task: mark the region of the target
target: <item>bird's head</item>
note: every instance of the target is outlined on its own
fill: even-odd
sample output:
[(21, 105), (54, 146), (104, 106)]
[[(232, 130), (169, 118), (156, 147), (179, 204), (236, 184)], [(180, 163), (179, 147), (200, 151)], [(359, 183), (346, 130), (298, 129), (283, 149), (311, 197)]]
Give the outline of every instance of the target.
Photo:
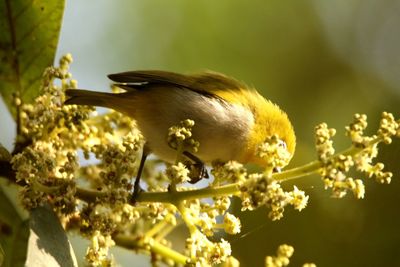
[(268, 100), (267, 100), (257, 93), (254, 93), (251, 97), (248, 106), (252, 112), (254, 117), (254, 124), (249, 134), (248, 141), (245, 153), (245, 161), (255, 163), (261, 166), (265, 166), (269, 160), (262, 157), (257, 153), (259, 146), (266, 142), (273, 142), (281, 148), (288, 152), (285, 166), (290, 160), (294, 154), (296, 145), (296, 136), (292, 125), (286, 113), (280, 109), (277, 105)]

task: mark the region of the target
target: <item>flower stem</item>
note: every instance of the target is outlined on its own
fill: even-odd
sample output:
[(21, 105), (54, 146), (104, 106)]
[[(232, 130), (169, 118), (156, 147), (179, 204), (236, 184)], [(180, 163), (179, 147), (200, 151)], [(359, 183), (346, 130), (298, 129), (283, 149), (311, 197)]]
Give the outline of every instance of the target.
[[(309, 175), (315, 173), (317, 173), (320, 168), (323, 167), (323, 162), (316, 160), (299, 167), (294, 168), (280, 173), (276, 173), (271, 176), (274, 180), (282, 182)], [(382, 138), (376, 137), (370, 141), (367, 146), (363, 147), (357, 147), (353, 145), (350, 147), (340, 152), (333, 155), (332, 158), (340, 157), (341, 155), (346, 156), (352, 156), (352, 157), (361, 152), (368, 147), (370, 147), (382, 141)]]
[(167, 226), (162, 229), (162, 230), (157, 233), (157, 236), (154, 237), (154, 240), (159, 241), (166, 237), (171, 231), (175, 229), (176, 225), (168, 224)]
[(272, 179), (278, 181), (287, 181), (293, 179), (299, 178), (305, 176), (310, 175), (317, 172), (322, 166), (322, 163), (319, 161), (313, 161), (309, 163), (299, 167), (293, 168), (289, 170), (278, 173), (274, 173), (272, 176)]
[(170, 258), (171, 259), (175, 262), (182, 265), (186, 264), (189, 260), (189, 258), (178, 252), (161, 244), (162, 243), (157, 242), (153, 241), (155, 242), (149, 242), (150, 244), (151, 251), (166, 258)]
[(143, 242), (143, 239), (139, 239), (126, 235), (118, 234), (113, 236), (113, 240), (115, 241), (117, 245), (128, 249), (141, 249), (145, 250), (149, 247), (151, 252), (158, 254), (164, 258), (173, 260), (176, 263), (182, 265), (186, 264), (188, 262), (189, 258), (178, 252), (158, 242), (151, 238), (148, 242)]
[(76, 187), (76, 196), (80, 199), (86, 202), (95, 202), (97, 198), (102, 198), (107, 196), (107, 193), (93, 190)]
[(156, 224), (145, 233), (145, 235), (147, 238), (151, 238), (158, 234), (163, 229), (168, 225), (169, 225), (169, 223), (168, 221), (164, 219)]
[(239, 186), (236, 182), (235, 184), (226, 185), (213, 188), (208, 187), (200, 189), (197, 189), (189, 191), (165, 192), (143, 192), (137, 197), (137, 202), (158, 202), (169, 203), (173, 204), (183, 200), (199, 199), (203, 198), (212, 197), (224, 196), (237, 194), (239, 191)]
[(185, 206), (183, 201), (179, 201), (178, 205), (177, 206), (178, 209), (184, 222), (189, 230), (191, 236), (195, 234), (198, 230), (194, 223), (192, 218), (191, 217), (188, 212), (188, 210)]

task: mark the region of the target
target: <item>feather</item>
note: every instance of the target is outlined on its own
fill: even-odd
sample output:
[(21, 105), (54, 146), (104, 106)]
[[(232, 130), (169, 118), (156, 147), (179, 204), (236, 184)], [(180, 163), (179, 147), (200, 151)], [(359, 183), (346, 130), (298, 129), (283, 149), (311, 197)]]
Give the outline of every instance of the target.
[(64, 103), (64, 104), (69, 105), (71, 104), (82, 105), (99, 106), (104, 107), (112, 107), (113, 100), (116, 98), (116, 94), (101, 92), (85, 90), (77, 89), (68, 89), (67, 91), (66, 89), (66, 94), (69, 98)]
[(180, 74), (172, 72), (151, 70), (153, 71), (131, 71), (107, 75), (112, 81), (116, 82), (115, 85), (127, 90), (134, 89), (138, 90), (143, 89), (149, 89), (155, 87), (162, 87), (169, 88), (173, 87), (184, 88), (200, 93), (204, 95), (216, 94), (217, 91), (236, 90), (247, 88), (247, 86), (232, 78), (219, 73), (209, 71), (191, 75)]

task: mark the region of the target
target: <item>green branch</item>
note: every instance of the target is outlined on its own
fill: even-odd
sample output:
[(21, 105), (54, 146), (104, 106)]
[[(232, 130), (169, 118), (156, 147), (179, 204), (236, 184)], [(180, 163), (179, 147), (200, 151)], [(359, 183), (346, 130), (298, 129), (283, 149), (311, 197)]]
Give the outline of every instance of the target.
[(139, 249), (147, 251), (150, 247), (150, 251), (159, 255), (166, 259), (171, 259), (176, 263), (181, 265), (185, 265), (189, 260), (189, 258), (178, 252), (158, 242), (151, 238), (147, 243), (142, 239), (120, 234), (118, 234), (113, 236), (113, 239), (117, 245), (128, 249), (139, 250)]

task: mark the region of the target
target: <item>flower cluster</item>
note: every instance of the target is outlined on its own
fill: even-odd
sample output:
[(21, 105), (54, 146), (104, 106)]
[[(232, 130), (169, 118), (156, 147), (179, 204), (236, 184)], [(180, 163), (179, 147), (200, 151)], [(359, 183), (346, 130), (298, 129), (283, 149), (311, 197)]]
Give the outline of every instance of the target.
[(335, 151), (333, 147), (333, 143), (331, 139), (335, 133), (335, 129), (329, 129), (325, 123), (318, 125), (315, 130), (316, 138), (316, 146), (319, 160), (322, 167), (318, 170), (323, 179), (326, 188), (332, 188), (333, 196), (341, 198), (346, 195), (347, 191), (352, 191), (356, 198), (363, 198), (365, 191), (363, 180), (345, 176), (352, 167), (370, 177), (374, 177), (380, 183), (391, 183), (392, 172), (383, 172), (384, 164), (379, 162), (374, 164), (372, 163), (378, 154), (378, 144), (381, 142), (390, 143), (393, 136), (399, 136), (400, 122), (396, 122), (392, 114), (384, 112), (376, 135), (371, 136), (367, 136), (363, 133), (367, 126), (367, 115), (356, 114), (352, 123), (346, 127), (346, 133), (351, 139), (353, 147), (344, 153), (334, 155)]
[[(227, 234), (236, 234), (240, 232), (241, 226), (240, 220), (232, 214), (227, 211), (231, 203), (229, 197), (221, 197), (217, 198), (214, 198), (212, 203), (201, 201), (197, 199), (188, 201), (183, 201), (177, 204), (179, 212), (183, 221), (189, 229), (190, 235), (186, 240), (186, 253), (189, 260), (187, 264), (197, 266), (208, 266), (223, 262), (231, 255), (231, 251), (230, 244), (223, 239), (217, 242), (212, 241), (208, 238), (213, 236), (219, 229), (223, 229)], [(217, 222), (222, 219), (222, 223)], [(220, 220), (221, 214), (224, 214)]]
[(285, 142), (281, 140), (278, 136), (274, 135), (265, 140), (261, 145), (259, 145), (256, 151), (256, 155), (264, 160), (266, 164), (265, 166), (267, 174), (270, 175), (275, 169), (279, 170), (284, 167), (288, 164), (292, 156), (287, 149)]
[(199, 143), (199, 142), (193, 139), (192, 136), (192, 129), (196, 123), (192, 120), (188, 119), (185, 120), (180, 122), (180, 125), (170, 127), (169, 130), (167, 140), (170, 147), (179, 151), (188, 150), (186, 151), (194, 152), (194, 153), (198, 151)]
[[(137, 169), (135, 163), (138, 155), (138, 151), (140, 148), (140, 141), (138, 136), (135, 136), (130, 133), (123, 137), (121, 143), (109, 144), (105, 146), (104, 144), (95, 145), (91, 150), (102, 163), (99, 167), (100, 167), (99, 177), (96, 180), (97, 188), (101, 190), (105, 188), (108, 193), (120, 198), (121, 203), (126, 203), (131, 184), (130, 182), (136, 173)], [(109, 201), (113, 202), (118, 199), (110, 198)]]
[[(383, 112), (378, 131), (376, 136), (370, 137), (366, 137), (362, 136), (364, 129), (360, 128), (358, 132), (354, 130), (350, 132), (350, 136), (354, 135), (354, 132), (359, 135), (363, 137), (365, 148), (362, 152), (354, 156), (354, 160), (356, 167), (358, 171), (366, 173), (368, 177), (375, 177), (376, 181), (380, 183), (384, 183), (389, 184), (393, 175), (391, 172), (383, 172), (384, 164), (379, 162), (373, 164), (373, 159), (377, 157), (378, 153), (378, 142), (372, 142), (375, 140), (380, 140), (389, 145), (392, 141), (392, 137), (395, 136), (400, 137), (400, 122), (395, 120), (392, 114), (385, 112)], [(359, 119), (360, 116), (366, 120), (366, 115), (356, 115), (355, 120), (351, 125), (358, 124), (362, 124), (366, 125), (366, 121), (364, 122)]]
[[(82, 122), (89, 118), (90, 113), (95, 109), (91, 107), (79, 108), (71, 106), (62, 106), (65, 99), (64, 91), (65, 89), (78, 86), (76, 80), (71, 79), (71, 75), (69, 72), (69, 65), (72, 61), (72, 57), (68, 54), (60, 59), (60, 67), (48, 67), (43, 76), (43, 86), (41, 94), (36, 98), (32, 104), (21, 104), (20, 120), (21, 118), (19, 141), (28, 141), (32, 142), (39, 141), (43, 141), (52, 142), (57, 149), (62, 148), (67, 148), (76, 149), (82, 141), (83, 143), (92, 129)], [(56, 79), (61, 80), (61, 87), (55, 84)]]
[[(259, 147), (257, 154), (270, 162), (262, 174), (258, 173), (246, 175), (245, 179), (241, 179), (240, 186), (241, 195), (239, 195), (242, 200), (242, 210), (252, 210), (264, 205), (270, 209), (268, 216), (273, 220), (280, 220), (283, 216), (284, 208), (288, 205), (292, 205), (296, 210), (300, 211), (306, 207), (309, 197), (295, 186), (293, 190), (288, 192), (283, 190), (279, 182), (273, 178), (273, 170), (283, 167), (287, 164), (291, 156), (287, 149), (282, 145), (282, 141), (275, 136), (267, 140), (271, 143), (266, 142)], [(236, 172), (240, 174), (246, 173), (241, 171)]]
[(189, 172), (188, 168), (182, 162), (178, 162), (178, 164), (174, 165), (170, 165), (166, 170), (166, 174), (169, 179), (175, 183), (178, 184), (184, 183), (190, 181)]
[[(290, 262), (290, 258), (291, 258), (294, 252), (294, 248), (293, 247), (289, 245), (283, 244), (278, 247), (277, 252), (277, 256), (273, 257), (274, 256), (267, 256), (265, 259), (265, 267), (281, 267), (288, 266)], [(315, 267), (317, 266), (313, 263), (306, 263), (301, 266), (303, 267)]]
[(235, 161), (229, 161), (226, 163), (222, 163), (216, 162), (213, 164), (213, 168), (211, 172), (214, 176), (214, 178), (213, 185), (217, 186), (219, 185), (237, 183), (242, 183), (247, 180), (248, 173), (247, 175), (247, 170), (242, 164)]
[(224, 222), (223, 220), (224, 225), (224, 229), (226, 233), (234, 235), (240, 233), (241, 231), (241, 223), (239, 219), (233, 215), (227, 212), (224, 217)]
[(231, 247), (229, 243), (223, 239), (219, 242), (212, 242), (207, 239), (203, 234), (199, 232), (194, 232), (186, 241), (186, 248), (191, 259), (187, 265), (199, 267), (208, 266), (221, 263), (225, 261), (231, 254)]
[(319, 160), (323, 162), (327, 162), (331, 156), (333, 156), (335, 152), (335, 150), (333, 147), (333, 141), (330, 139), (336, 134), (336, 130), (332, 128), (328, 128), (328, 125), (325, 123), (321, 123), (315, 127), (315, 139), (317, 155)]
[(115, 243), (112, 239), (111, 236), (105, 236), (98, 231), (95, 231), (92, 237), (91, 238), (91, 245), (87, 250), (86, 255), (86, 259), (88, 263), (94, 266), (112, 266), (112, 264), (113, 260), (108, 258), (108, 248), (115, 245)]
[(268, 214), (269, 218), (273, 220), (280, 220), (283, 216), (284, 208), (288, 205), (292, 205), (296, 210), (300, 211), (306, 207), (309, 197), (305, 195), (304, 191), (299, 190), (295, 185), (293, 191), (286, 192), (282, 189), (280, 183), (261, 174), (251, 174), (246, 181), (242, 184), (241, 188), (242, 210), (253, 210), (263, 205), (269, 208), (270, 210)]
[(62, 152), (55, 149), (52, 143), (40, 142), (39, 141), (28, 147), (21, 153), (14, 156), (12, 160), (13, 167), (16, 171), (16, 177), (17, 181), (23, 181), (26, 185), (21, 192), (22, 202), (25, 208), (30, 209), (37, 207), (50, 201), (56, 209), (62, 214), (71, 214), (75, 209), (76, 202), (75, 195), (75, 183), (73, 179), (74, 172), (78, 169), (77, 159), (74, 153), (67, 151)]
[[(71, 79), (68, 69), (72, 58), (69, 54), (61, 58), (59, 67), (51, 67), (46, 70), (43, 77), (43, 83), (42, 94), (36, 98), (33, 104), (22, 104), (20, 100), (16, 99), (20, 106), (20, 114), (19, 135), (17, 139), (18, 144), (24, 144), (24, 148), (15, 155), (11, 162), (16, 173), (16, 179), (26, 184), (21, 193), (22, 201), (26, 208), (30, 209), (47, 202), (51, 202), (56, 210), (64, 214), (73, 213), (76, 203), (74, 174), (79, 168), (76, 149), (85, 141), (86, 134), (91, 132), (90, 128), (80, 122), (89, 117), (89, 113), (94, 109), (86, 107), (77, 114), (76, 109), (63, 107), (64, 96), (63, 91), (70, 86), (76, 86), (76, 81)], [(60, 86), (53, 84), (56, 78), (62, 81)]]
[(276, 257), (268, 256), (265, 258), (265, 266), (268, 267), (279, 267), (288, 266), (289, 264), (290, 258), (293, 254), (295, 249), (291, 246), (284, 244), (285, 245), (280, 245), (277, 250), (277, 255)]
[(176, 157), (175, 164), (181, 163), (180, 168), (178, 165), (171, 167), (177, 169), (182, 169), (183, 165), (184, 165), (188, 175), (187, 179), (182, 180), (183, 177), (177, 180), (172, 178), (171, 190), (175, 190), (176, 183), (189, 182), (193, 184), (197, 182), (203, 178), (208, 178), (208, 174), (205, 168), (204, 163), (193, 154), (197, 152), (200, 144), (197, 140), (195, 140), (192, 133), (192, 129), (195, 124), (194, 120), (187, 119), (182, 121), (181, 121), (179, 125), (175, 125), (170, 127), (168, 131), (168, 136), (167, 138), (169, 146), (177, 151)]
[[(70, 228), (78, 228), (83, 235), (94, 240), (91, 247), (88, 251), (88, 261), (94, 264), (98, 260), (102, 262), (107, 262), (108, 247), (112, 245), (111, 234), (115, 231), (129, 228), (140, 217), (138, 210), (127, 204), (130, 188), (130, 181), (136, 171), (136, 158), (143, 140), (135, 126), (134, 120), (115, 112), (105, 115), (91, 117), (91, 113), (95, 115), (93, 107), (70, 105), (63, 105), (65, 98), (64, 91), (68, 88), (77, 86), (77, 82), (71, 78), (69, 71), (69, 65), (72, 61), (72, 57), (68, 55), (61, 58), (59, 67), (51, 67), (46, 70), (43, 76), (43, 83), (42, 94), (36, 98), (32, 104), (20, 103), (20, 130), (18, 140), (23, 145), (20, 152), (14, 155), (11, 162), (16, 174), (16, 180), (25, 185), (21, 191), (22, 202), (28, 210), (49, 202), (59, 214), (63, 222)], [(82, 203), (76, 196), (78, 191), (82, 192), (82, 188), (77, 189), (77, 183), (84, 184), (104, 194), (90, 203)], [(78, 158), (78, 150), (82, 151), (85, 158), (89, 160), (93, 156), (97, 158), (98, 162), (79, 169)]]

